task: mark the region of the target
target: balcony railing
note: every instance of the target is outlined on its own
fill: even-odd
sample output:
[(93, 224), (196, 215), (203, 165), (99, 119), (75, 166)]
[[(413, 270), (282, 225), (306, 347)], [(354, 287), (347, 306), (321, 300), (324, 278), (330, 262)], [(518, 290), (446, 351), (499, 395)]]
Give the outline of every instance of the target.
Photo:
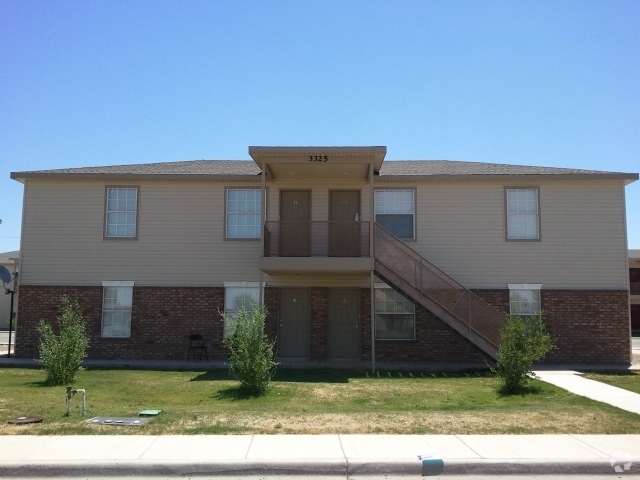
[(630, 282), (630, 294), (633, 295), (640, 295), (640, 282)]
[(264, 257), (366, 257), (370, 256), (369, 222), (355, 221), (267, 221), (264, 227)]

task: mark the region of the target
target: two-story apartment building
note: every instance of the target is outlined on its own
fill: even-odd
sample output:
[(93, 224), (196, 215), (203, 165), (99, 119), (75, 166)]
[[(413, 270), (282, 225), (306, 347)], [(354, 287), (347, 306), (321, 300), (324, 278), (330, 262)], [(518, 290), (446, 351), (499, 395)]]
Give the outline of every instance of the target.
[(185, 360), (189, 333), (203, 334), (210, 356), (224, 359), (222, 311), (231, 314), (257, 300), (268, 307), (267, 331), (276, 341), (280, 361), (325, 362), (432, 362), (477, 363), (495, 355), (506, 313), (531, 314), (541, 309), (559, 348), (549, 357), (549, 362), (628, 364), (630, 360), (629, 293), (624, 189), (638, 174), (450, 161), (385, 161), (386, 147), (249, 147), (250, 160), (205, 160), (11, 173), (12, 178), (25, 184), (16, 357), (37, 356), (37, 321), (56, 316), (61, 294), (79, 300), (90, 328), (92, 358)]

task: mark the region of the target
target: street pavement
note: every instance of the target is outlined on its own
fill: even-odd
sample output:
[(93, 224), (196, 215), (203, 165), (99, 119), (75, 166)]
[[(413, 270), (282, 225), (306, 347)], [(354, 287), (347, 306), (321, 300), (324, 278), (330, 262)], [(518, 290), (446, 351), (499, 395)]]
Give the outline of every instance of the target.
[[(16, 435), (0, 436), (0, 478), (143, 477), (252, 477), (265, 478), (329, 476), (353, 479), (390, 478), (397, 476), (564, 475), (616, 475), (620, 478), (640, 475), (640, 435), (512, 435), (226, 435), (152, 436), (120, 434), (108, 435), (41, 436), (20, 435), (16, 424)], [(534, 372), (540, 379), (575, 393), (640, 414), (640, 395), (583, 378), (577, 371), (545, 368)], [(2, 358), (0, 365), (28, 365), (26, 360)], [(113, 426), (118, 430), (137, 427)]]

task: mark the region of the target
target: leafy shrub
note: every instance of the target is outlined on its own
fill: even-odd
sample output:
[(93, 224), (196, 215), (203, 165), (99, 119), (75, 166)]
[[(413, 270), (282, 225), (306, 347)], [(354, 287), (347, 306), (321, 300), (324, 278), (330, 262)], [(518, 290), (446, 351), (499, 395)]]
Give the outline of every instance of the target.
[(504, 394), (513, 394), (525, 392), (533, 364), (543, 359), (555, 346), (551, 337), (544, 326), (542, 313), (532, 316), (523, 317), (516, 315), (508, 316), (506, 325), (501, 331), (501, 344), (498, 351), (497, 366), (492, 370), (503, 380), (499, 391)]
[(82, 359), (86, 357), (86, 352), (89, 342), (86, 326), (79, 304), (75, 301), (71, 302), (67, 296), (61, 296), (62, 311), (57, 318), (58, 324), (55, 330), (52, 325), (42, 320), (38, 324), (37, 329), (40, 336), (39, 353), (38, 361), (47, 373), (46, 383), (50, 385), (64, 385), (70, 383), (81, 366)]
[(265, 321), (267, 314), (266, 307), (257, 304), (250, 313), (242, 307), (233, 318), (223, 314), (224, 321), (235, 325), (235, 331), (224, 339), (224, 344), (229, 353), (228, 363), (230, 376), (240, 381), (240, 388), (248, 394), (258, 396), (265, 393), (275, 373), (277, 364), (274, 360), (274, 352), (275, 342), (271, 341), (264, 332)]

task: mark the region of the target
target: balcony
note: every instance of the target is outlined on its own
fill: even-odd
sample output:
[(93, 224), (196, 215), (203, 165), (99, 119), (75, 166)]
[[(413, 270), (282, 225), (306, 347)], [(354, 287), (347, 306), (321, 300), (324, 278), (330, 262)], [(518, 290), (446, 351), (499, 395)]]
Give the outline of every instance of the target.
[(261, 263), (261, 269), (270, 274), (327, 274), (342, 273), (365, 274), (371, 272), (370, 245), (369, 237), (370, 227), (369, 222), (351, 221), (268, 221), (264, 227), (264, 253)]

